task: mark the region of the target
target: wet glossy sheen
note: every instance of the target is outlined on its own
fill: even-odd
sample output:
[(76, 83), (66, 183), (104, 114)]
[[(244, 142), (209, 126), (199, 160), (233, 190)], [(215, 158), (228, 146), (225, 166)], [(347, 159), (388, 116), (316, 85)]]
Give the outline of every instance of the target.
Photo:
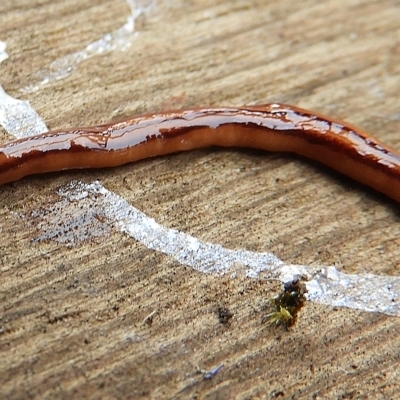
[(164, 154), (211, 146), (256, 148), (270, 151), (291, 152), (320, 162), (387, 195), (400, 202), (400, 155), (359, 129), (352, 126), (309, 111), (286, 105), (271, 104), (238, 108), (219, 108), (199, 109), (169, 112), (141, 116), (124, 121), (100, 126), (55, 131), (11, 142), (0, 147), (0, 184), (11, 182), (28, 175), (68, 169), (110, 167)]

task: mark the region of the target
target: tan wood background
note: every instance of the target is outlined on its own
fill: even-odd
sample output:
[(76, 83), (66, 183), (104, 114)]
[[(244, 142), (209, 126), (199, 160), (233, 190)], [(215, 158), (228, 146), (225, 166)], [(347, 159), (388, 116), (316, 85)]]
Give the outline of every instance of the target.
[[(62, 173), (26, 179), (0, 188), (0, 397), (10, 399), (206, 398), (211, 399), (291, 398), (320, 399), (399, 398), (400, 320), (393, 317), (308, 303), (295, 327), (288, 331), (261, 324), (270, 297), (281, 289), (277, 283), (242, 278), (207, 276), (194, 271), (114, 230), (108, 237), (70, 247), (52, 242), (31, 243), (37, 228), (19, 216), (55, 201), (57, 188), (75, 178), (89, 182), (97, 180), (164, 225), (230, 248), (272, 252), (291, 264), (336, 265), (344, 272), (398, 275), (400, 264), (400, 217), (397, 204), (343, 177), (295, 157), (236, 150), (202, 150), (145, 161), (113, 170)], [(29, 100), (51, 129), (75, 125), (88, 125), (157, 110), (220, 105), (236, 106), (270, 102), (284, 102), (315, 110), (356, 124), (400, 150), (400, 1), (386, 0), (222, 1), (159, 1), (155, 8), (137, 21), (138, 37), (126, 52), (116, 51), (84, 61), (66, 79), (55, 81), (26, 96), (19, 90), (37, 80), (37, 73), (57, 59), (79, 50), (125, 23), (130, 10), (123, 0), (17, 0), (0, 2), (0, 39), (7, 42), (10, 58), (0, 65), (0, 83), (10, 95)], [(215, 311), (221, 305), (229, 308), (234, 315), (229, 324), (220, 324)], [(204, 380), (198, 370), (209, 370), (221, 363), (225, 367), (211, 380)], [(145, 317), (158, 309), (152, 324), (143, 323)], [(11, 138), (2, 130), (1, 141)]]

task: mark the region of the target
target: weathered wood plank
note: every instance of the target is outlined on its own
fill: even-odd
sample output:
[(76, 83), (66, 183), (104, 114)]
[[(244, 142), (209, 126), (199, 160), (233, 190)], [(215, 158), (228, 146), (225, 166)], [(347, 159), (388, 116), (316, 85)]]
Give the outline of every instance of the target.
[[(96, 179), (162, 224), (230, 248), (273, 252), (288, 263), (334, 265), (349, 273), (398, 274), (400, 219), (397, 205), (381, 196), (314, 164), (292, 157), (237, 150), (203, 150), (146, 161), (113, 170), (63, 173), (31, 178), (0, 188), (0, 306), (0, 397), (9, 398), (300, 398), (394, 398), (399, 389), (397, 379), (399, 338), (399, 319), (308, 303), (295, 327), (288, 332), (261, 324), (269, 298), (279, 290), (278, 283), (200, 274), (118, 232), (71, 248), (54, 242), (30, 242), (38, 231), (30, 212), (57, 201), (56, 189), (74, 178), (89, 182)], [(55, 60), (77, 51), (124, 24), (130, 11), (125, 1), (12, 1), (0, 3), (0, 39), (6, 42), (10, 58), (0, 65), (0, 83), (11, 96), (27, 99), (52, 129), (73, 125), (90, 125), (140, 113), (204, 105), (238, 105), (268, 102), (285, 102), (316, 110), (351, 122), (400, 149), (399, 123), (400, 85), (400, 3), (396, 1), (278, 1), (162, 1), (137, 21), (138, 37), (126, 51), (116, 51), (81, 62), (69, 76), (42, 86), (38, 91), (24, 95), (19, 89), (40, 82), (43, 71)], [(214, 310), (225, 305), (234, 315), (229, 324), (221, 325)], [(221, 363), (225, 367), (211, 380), (203, 380), (196, 368), (209, 370)], [(157, 309), (151, 325), (144, 323), (145, 317)], [(3, 130), (1, 140), (11, 139)]]

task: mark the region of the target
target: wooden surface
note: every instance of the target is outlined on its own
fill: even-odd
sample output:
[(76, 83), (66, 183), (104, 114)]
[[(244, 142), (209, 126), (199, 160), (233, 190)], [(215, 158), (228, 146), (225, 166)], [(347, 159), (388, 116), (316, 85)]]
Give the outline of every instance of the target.
[[(158, 222), (228, 248), (272, 252), (288, 263), (335, 266), (348, 273), (399, 274), (400, 217), (396, 203), (336, 174), (295, 157), (234, 150), (203, 150), (146, 161), (112, 170), (63, 173), (31, 178), (0, 188), (0, 398), (15, 399), (199, 398), (216, 399), (284, 398), (325, 399), (399, 398), (399, 318), (308, 303), (292, 330), (274, 329), (260, 322), (268, 310), (268, 299), (281, 290), (277, 282), (205, 275), (183, 266), (172, 258), (149, 249), (129, 237), (113, 230), (107, 237), (70, 247), (54, 242), (31, 242), (38, 229), (28, 216), (35, 209), (49, 207), (56, 199), (57, 188), (75, 178), (89, 183), (97, 179)], [(235, 106), (271, 102), (284, 102), (315, 110), (351, 122), (400, 150), (400, 1), (251, 1), (161, 1), (137, 21), (138, 36), (127, 51), (116, 51), (84, 61), (67, 78), (42, 86), (38, 91), (25, 95), (19, 90), (37, 81), (38, 71), (124, 25), (130, 10), (123, 0), (13, 0), (0, 3), (0, 39), (6, 42), (10, 58), (0, 65), (0, 83), (10, 95), (28, 100), (51, 129), (75, 125), (88, 125), (157, 110), (219, 105)], [(215, 310), (224, 305), (234, 314), (229, 324), (220, 324)], [(222, 363), (224, 367), (212, 380), (204, 380), (198, 370), (209, 370)], [(157, 309), (151, 325), (142, 321)], [(1, 141), (12, 139), (2, 130)]]

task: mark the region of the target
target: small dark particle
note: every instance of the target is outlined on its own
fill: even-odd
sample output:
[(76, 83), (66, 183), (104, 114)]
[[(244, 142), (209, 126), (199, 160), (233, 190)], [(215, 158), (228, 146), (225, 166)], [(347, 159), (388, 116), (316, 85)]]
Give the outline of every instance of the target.
[(224, 307), (218, 307), (217, 312), (218, 318), (220, 323), (224, 324), (228, 323), (233, 316), (233, 315), (228, 308)]
[(156, 310), (154, 311), (145, 317), (143, 321), (143, 324), (151, 325), (153, 321), (154, 317), (154, 316), (158, 314), (158, 310)]

